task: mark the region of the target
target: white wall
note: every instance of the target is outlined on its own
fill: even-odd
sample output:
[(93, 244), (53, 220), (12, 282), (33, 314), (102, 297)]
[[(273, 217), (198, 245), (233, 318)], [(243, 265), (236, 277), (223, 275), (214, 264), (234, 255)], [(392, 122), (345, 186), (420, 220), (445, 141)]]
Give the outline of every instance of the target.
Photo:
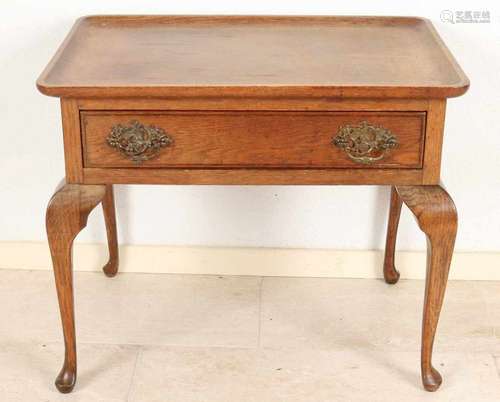
[[(35, 90), (35, 80), (77, 17), (87, 14), (141, 14), (313, 14), (416, 15), (430, 18), (471, 80), (471, 88), (464, 97), (449, 100), (448, 106), (442, 175), (443, 180), (456, 202), (461, 217), (457, 245), (461, 251), (500, 251), (500, 4), (495, 1), (436, 1), (430, 2), (376, 1), (276, 1), (192, 0), (176, 1), (124, 0), (116, 1), (88, 0), (79, 2), (63, 0), (2, 0), (0, 30), (0, 140), (0, 241), (44, 241), (44, 210), (52, 190), (64, 173), (62, 141), (58, 100), (42, 96)], [(120, 238), (122, 243), (147, 244), (288, 247), (351, 249), (377, 249), (383, 246), (388, 203), (388, 187), (276, 187), (118, 186), (116, 190)], [(442, 9), (463, 10), (489, 10), (492, 21), (488, 24), (450, 24), (439, 21)], [(425, 247), (423, 235), (419, 233), (409, 213), (404, 211), (398, 245), (400, 249), (419, 250)], [(101, 214), (92, 214), (88, 229), (78, 239), (85, 242), (101, 241), (105, 238)]]

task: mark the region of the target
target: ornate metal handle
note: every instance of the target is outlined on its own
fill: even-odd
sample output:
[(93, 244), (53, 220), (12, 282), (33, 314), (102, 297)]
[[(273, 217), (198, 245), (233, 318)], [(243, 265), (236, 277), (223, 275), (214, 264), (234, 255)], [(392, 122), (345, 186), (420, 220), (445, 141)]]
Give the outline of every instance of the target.
[(128, 125), (124, 126), (120, 124), (113, 126), (110, 133), (106, 139), (108, 145), (114, 148), (127, 158), (138, 164), (156, 157), (162, 148), (173, 144), (173, 139), (165, 133), (163, 129), (152, 126), (145, 126), (137, 121), (131, 121)]
[(364, 164), (371, 164), (385, 157), (388, 152), (399, 145), (396, 136), (390, 131), (382, 127), (371, 125), (365, 121), (363, 121), (356, 126), (345, 125), (341, 127), (332, 141), (334, 145), (344, 150), (350, 158), (356, 162)]

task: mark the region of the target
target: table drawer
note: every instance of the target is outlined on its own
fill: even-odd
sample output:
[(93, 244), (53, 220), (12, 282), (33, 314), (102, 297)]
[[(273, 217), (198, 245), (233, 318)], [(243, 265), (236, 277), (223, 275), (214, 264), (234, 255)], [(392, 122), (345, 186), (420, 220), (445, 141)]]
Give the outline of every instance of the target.
[(275, 112), (157, 111), (137, 112), (115, 111), (81, 111), (81, 121), (85, 167), (126, 167), (145, 168), (149, 167), (188, 168), (341, 168), (422, 168), (426, 112)]

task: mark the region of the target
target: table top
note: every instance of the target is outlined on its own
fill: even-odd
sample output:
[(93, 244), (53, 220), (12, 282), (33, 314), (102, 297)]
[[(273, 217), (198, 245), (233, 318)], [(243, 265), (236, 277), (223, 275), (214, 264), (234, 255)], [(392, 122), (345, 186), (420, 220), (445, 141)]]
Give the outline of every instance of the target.
[(38, 90), (47, 95), (63, 97), (131, 97), (208, 96), (233, 96), (382, 97), (444, 98), (462, 95), (469, 87), (469, 81), (433, 28), (430, 22), (424, 19), (409, 17), (289, 17), (260, 16), (92, 16), (79, 19), (62, 45), (37, 82)]

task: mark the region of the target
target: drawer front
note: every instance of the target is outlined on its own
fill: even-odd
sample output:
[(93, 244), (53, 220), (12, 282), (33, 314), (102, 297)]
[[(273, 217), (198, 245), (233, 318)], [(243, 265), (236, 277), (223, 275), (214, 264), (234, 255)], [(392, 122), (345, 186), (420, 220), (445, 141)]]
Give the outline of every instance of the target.
[(264, 112), (166, 111), (153, 112), (81, 111), (81, 121), (85, 167), (186, 168), (389, 168), (422, 168), (426, 112)]

